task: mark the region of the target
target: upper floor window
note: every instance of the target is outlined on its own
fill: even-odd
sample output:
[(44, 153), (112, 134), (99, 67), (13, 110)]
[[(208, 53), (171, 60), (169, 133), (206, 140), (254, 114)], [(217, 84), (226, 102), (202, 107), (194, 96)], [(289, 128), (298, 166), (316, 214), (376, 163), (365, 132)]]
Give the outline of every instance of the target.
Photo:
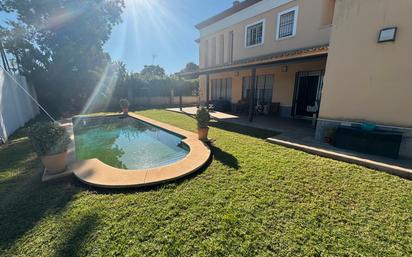
[(294, 7), (294, 8), (289, 9), (279, 13), (277, 19), (277, 34), (276, 39), (278, 40), (280, 39), (292, 37), (296, 35), (297, 20), (298, 14), (298, 7)]
[(245, 31), (245, 48), (260, 45), (262, 45), (264, 41), (264, 20), (262, 20), (255, 23), (246, 26)]

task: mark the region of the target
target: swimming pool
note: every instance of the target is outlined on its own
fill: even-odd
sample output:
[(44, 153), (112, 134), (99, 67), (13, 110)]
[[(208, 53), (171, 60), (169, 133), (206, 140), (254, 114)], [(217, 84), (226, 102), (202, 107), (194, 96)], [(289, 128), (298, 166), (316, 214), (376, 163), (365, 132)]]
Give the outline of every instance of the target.
[(133, 113), (129, 113), (127, 117), (116, 115), (90, 116), (79, 116), (73, 117), (73, 127), (75, 148), (73, 149), (77, 159), (69, 168), (77, 178), (84, 183), (97, 187), (110, 188), (126, 188), (148, 186), (172, 181), (188, 175), (198, 170), (209, 162), (211, 154), (209, 146), (198, 139), (198, 134)]
[(95, 158), (106, 164), (120, 169), (131, 170), (139, 170), (159, 167), (168, 165), (179, 161), (185, 158), (189, 151), (188, 146), (182, 142), (183, 137), (172, 133), (142, 121), (129, 117), (124, 117), (116, 116), (114, 117), (107, 117), (80, 119), (76, 120), (74, 128), (76, 158), (79, 160), (86, 160)]

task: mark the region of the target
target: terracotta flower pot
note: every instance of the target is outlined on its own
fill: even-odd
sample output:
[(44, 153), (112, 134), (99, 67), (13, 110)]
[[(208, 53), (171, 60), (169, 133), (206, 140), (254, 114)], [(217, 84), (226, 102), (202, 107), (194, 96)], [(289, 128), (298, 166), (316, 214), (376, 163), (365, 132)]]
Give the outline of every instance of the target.
[(202, 141), (207, 141), (208, 137), (208, 132), (209, 128), (208, 127), (206, 128), (198, 128), (198, 139)]
[(67, 151), (64, 152), (59, 154), (53, 155), (41, 156), (41, 160), (47, 171), (48, 172), (52, 174), (56, 174), (65, 171), (66, 167)]
[(124, 116), (128, 115), (128, 110), (129, 112), (128, 107), (122, 109), (123, 113), (123, 115), (126, 115)]

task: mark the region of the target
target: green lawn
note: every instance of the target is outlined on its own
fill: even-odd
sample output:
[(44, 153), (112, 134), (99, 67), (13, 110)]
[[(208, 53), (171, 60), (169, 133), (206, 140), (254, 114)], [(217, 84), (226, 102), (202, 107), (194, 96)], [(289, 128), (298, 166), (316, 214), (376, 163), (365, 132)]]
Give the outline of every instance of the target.
[[(102, 191), (85, 187), (75, 180), (49, 184), (41, 184), (41, 167), (23, 132), (18, 133), (8, 144), (0, 147), (0, 256), (200, 256), (408, 256), (412, 255), (412, 182), (401, 178), (358, 166), (315, 156), (267, 143), (262, 139), (272, 133), (263, 131), (255, 131), (242, 127), (213, 122), (210, 135), (214, 140), (214, 158), (209, 167), (186, 179), (158, 187), (127, 191)], [(191, 117), (164, 111), (152, 110), (138, 113), (195, 132), (195, 122)]]

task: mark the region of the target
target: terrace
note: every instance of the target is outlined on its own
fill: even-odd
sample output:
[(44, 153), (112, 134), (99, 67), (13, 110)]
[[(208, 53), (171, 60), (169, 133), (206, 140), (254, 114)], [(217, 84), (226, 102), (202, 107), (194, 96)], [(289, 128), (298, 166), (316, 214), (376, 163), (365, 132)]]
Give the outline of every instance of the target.
[[(379, 170), (410, 179), (412, 178), (412, 160), (408, 158), (402, 158), (394, 159), (342, 149), (334, 147), (332, 145), (321, 142), (315, 139), (315, 129), (310, 120), (282, 118), (277, 116), (255, 116), (253, 122), (250, 122), (248, 116), (219, 112), (212, 112), (211, 116), (217, 120), (254, 128), (277, 132), (277, 135), (267, 138), (267, 141), (276, 144), (313, 154), (338, 160), (356, 164)], [(185, 108), (169, 108), (170, 111), (191, 115), (195, 115), (196, 111), (196, 107), (187, 107)]]

